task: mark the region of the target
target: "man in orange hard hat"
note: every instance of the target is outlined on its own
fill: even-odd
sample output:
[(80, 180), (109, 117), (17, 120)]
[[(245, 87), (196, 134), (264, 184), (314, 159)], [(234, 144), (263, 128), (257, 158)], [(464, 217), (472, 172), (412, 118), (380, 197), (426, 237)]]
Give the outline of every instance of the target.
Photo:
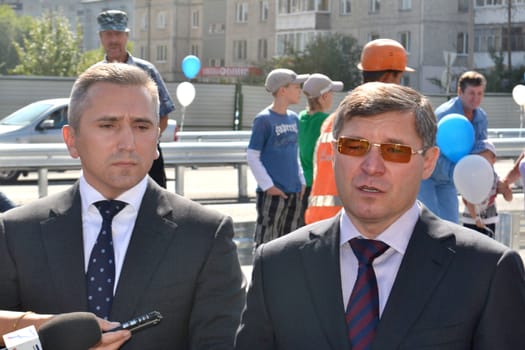
[[(332, 126), (334, 119), (333, 113), (323, 123), (314, 155), (314, 177), (308, 207), (305, 214), (306, 225), (335, 215), (343, 206), (337, 192), (332, 165)], [(398, 42), (391, 39), (382, 38), (368, 42), (363, 48), (360, 62), (357, 66), (362, 72), (362, 79), (363, 83), (376, 81), (380, 82), (400, 84), (404, 72), (414, 72), (415, 70), (407, 66), (407, 56), (404, 47)]]

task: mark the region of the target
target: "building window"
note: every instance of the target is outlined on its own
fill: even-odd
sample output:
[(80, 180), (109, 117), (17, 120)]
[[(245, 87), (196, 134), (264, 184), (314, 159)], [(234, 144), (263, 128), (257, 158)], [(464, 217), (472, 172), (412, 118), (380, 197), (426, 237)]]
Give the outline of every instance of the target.
[(458, 0), (458, 11), (461, 12), (468, 12), (471, 0)]
[(400, 0), (400, 9), (403, 10), (411, 10), (412, 8), (412, 1), (410, 0)]
[[(315, 0), (315, 3), (313, 11), (328, 11), (330, 10), (330, 1), (328, 0)], [(307, 3), (310, 4), (314, 1), (308, 0), (304, 0), (302, 1)], [(313, 10), (310, 10), (308, 11), (312, 11)]]
[(280, 34), (277, 37), (276, 50), (276, 54), (279, 56), (290, 54), (292, 52), (300, 52), (304, 51), (307, 45), (311, 42), (319, 35), (324, 35), (322, 33), (311, 31), (305, 32), (295, 32)]
[(234, 60), (239, 61), (246, 60), (247, 58), (247, 41), (245, 40), (234, 40), (233, 45), (233, 51), (234, 49), (233, 56)]
[(208, 32), (211, 34), (217, 34), (224, 33), (225, 31), (225, 24), (223, 23), (211, 23), (208, 28)]
[(503, 0), (476, 0), (476, 7), (483, 7), (496, 6), (500, 6), (503, 4)]
[(408, 74), (403, 74), (402, 76), (401, 85), (406, 86), (410, 86), (410, 75)]
[(192, 27), (194, 28), (198, 28), (200, 25), (200, 12), (197, 10), (192, 12)]
[(278, 3), (278, 14), (285, 14), (290, 12), (289, 9), (289, 4), (288, 0), (279, 0)]
[(464, 32), (459, 32), (457, 35), (457, 45), (456, 50), (458, 54), (468, 54), (468, 34)]
[(199, 45), (197, 44), (192, 44), (191, 47), (191, 54), (195, 56), (199, 56)]
[(167, 60), (167, 46), (165, 45), (160, 45), (156, 47), (156, 61), (159, 62), (166, 62)]
[(140, 46), (139, 53), (139, 57), (144, 58), (146, 57), (146, 50), (144, 46)]
[(167, 12), (163, 11), (157, 14), (157, 28), (160, 29), (165, 29), (167, 24), (166, 13)]
[(269, 5), (268, 1), (260, 1), (260, 20), (261, 22), (265, 22), (268, 20), (269, 14)]
[(380, 10), (380, 0), (369, 0), (369, 13), (378, 13)]
[(375, 40), (380, 38), (380, 35), (377, 33), (372, 32), (367, 35), (368, 39), (368, 41), (370, 41)]
[(495, 28), (483, 28), (485, 29), (476, 30), (475, 36), (474, 47), (474, 52), (487, 52), (493, 50), (497, 51), (501, 49), (500, 31)]
[(214, 67), (220, 67), (224, 65), (220, 63), (224, 61), (223, 60), (218, 58), (210, 58), (209, 61), (209, 66)]
[[(525, 49), (524, 41), (523, 28), (521, 27), (512, 27), (511, 30), (510, 43), (510, 47), (511, 51), (524, 51)], [(502, 30), (502, 49), (508, 49), (508, 28), (503, 27)]]
[(330, 10), (330, 0), (278, 0), (278, 4), (277, 8), (278, 10), (278, 14), (282, 14), (302, 12), (320, 11), (324, 12)]
[(258, 59), (260, 60), (264, 60), (268, 58), (268, 44), (267, 39), (259, 39), (258, 42)]
[(244, 23), (248, 21), (248, 3), (237, 3), (236, 6), (236, 14), (235, 21), (238, 23)]
[(405, 31), (407, 32), (400, 32), (399, 35), (399, 41), (408, 53), (410, 53), (411, 49), (411, 36), (409, 31)]
[(340, 14), (343, 15), (349, 15), (351, 12), (351, 1), (349, 0), (340, 0)]
[(141, 31), (147, 31), (148, 27), (148, 18), (147, 14), (143, 14), (141, 17), (140, 23), (140, 27)]

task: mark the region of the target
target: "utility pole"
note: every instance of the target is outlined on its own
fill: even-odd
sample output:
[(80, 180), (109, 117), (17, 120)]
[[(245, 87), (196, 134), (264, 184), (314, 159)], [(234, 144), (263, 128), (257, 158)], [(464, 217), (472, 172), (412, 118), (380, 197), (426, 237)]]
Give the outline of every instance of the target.
[(475, 4), (475, 0), (469, 1), (468, 12), (469, 18), (468, 23), (467, 48), (468, 52), (467, 59), (467, 65), (469, 70), (474, 69), (474, 44), (475, 30), (474, 32), (475, 13), (474, 8)]
[(511, 20), (512, 12), (512, 0), (507, 0), (507, 18), (508, 16), (507, 23), (507, 30), (508, 34), (507, 45), (508, 67), (509, 76), (510, 78), (510, 73), (512, 70), (512, 58), (511, 60), (512, 52), (512, 18)]
[(151, 1), (153, 0), (146, 0), (147, 8), (147, 35), (146, 54), (146, 60), (151, 61), (150, 57), (151, 55), (150, 50), (151, 52)]

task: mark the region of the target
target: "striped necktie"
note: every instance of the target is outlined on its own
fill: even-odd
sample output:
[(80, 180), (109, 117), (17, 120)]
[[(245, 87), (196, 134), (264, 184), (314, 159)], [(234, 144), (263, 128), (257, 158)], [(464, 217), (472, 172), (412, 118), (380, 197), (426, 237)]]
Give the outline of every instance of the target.
[(349, 339), (352, 346), (351, 350), (370, 350), (371, 346), (379, 320), (379, 303), (377, 283), (374, 271), (372, 265), (373, 260), (385, 252), (389, 246), (382, 242), (375, 240), (361, 239), (355, 238), (350, 240), (350, 244), (359, 262), (357, 278), (348, 303), (346, 311), (346, 319)]

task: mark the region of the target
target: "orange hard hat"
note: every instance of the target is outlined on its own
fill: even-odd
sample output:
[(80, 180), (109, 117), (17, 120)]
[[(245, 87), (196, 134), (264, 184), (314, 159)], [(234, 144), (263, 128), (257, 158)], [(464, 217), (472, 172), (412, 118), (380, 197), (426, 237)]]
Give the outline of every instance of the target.
[(407, 56), (404, 47), (397, 41), (390, 39), (377, 39), (367, 43), (362, 50), (361, 61), (357, 66), (360, 70), (367, 71), (382, 71), (389, 70), (415, 72), (415, 70), (407, 66)]

